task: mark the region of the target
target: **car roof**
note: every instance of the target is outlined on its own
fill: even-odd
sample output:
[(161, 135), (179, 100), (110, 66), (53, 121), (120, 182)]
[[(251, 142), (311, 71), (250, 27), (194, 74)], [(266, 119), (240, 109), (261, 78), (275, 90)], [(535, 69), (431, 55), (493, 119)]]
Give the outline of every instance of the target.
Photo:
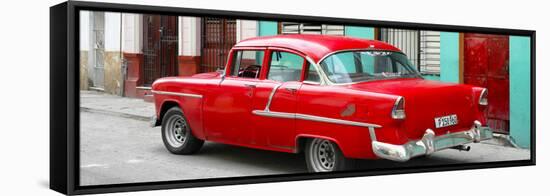
[(391, 45), (381, 41), (355, 38), (345, 36), (325, 35), (299, 34), (292, 35), (286, 35), (264, 36), (255, 37), (243, 40), (236, 44), (235, 47), (278, 47), (292, 49), (303, 53), (311, 58), (316, 62), (317, 62), (327, 55), (334, 52), (344, 50), (364, 49), (383, 50), (401, 52), (399, 49)]

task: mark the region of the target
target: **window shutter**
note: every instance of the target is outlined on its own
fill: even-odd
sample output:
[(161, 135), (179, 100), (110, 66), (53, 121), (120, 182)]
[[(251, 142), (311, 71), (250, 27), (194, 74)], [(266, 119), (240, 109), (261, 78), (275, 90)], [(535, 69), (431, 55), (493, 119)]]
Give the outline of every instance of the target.
[(420, 65), (422, 73), (431, 74), (440, 74), (440, 32), (434, 31), (421, 31), (421, 58)]
[(306, 23), (284, 22), (282, 22), (282, 34), (316, 34), (337, 35), (344, 35), (344, 26), (342, 25), (328, 25), (324, 24)]
[(436, 31), (424, 31), (401, 29), (381, 28), (381, 40), (395, 46), (402, 50), (408, 57), (411, 62), (419, 67), (419, 71), (423, 74), (440, 74), (440, 32)]

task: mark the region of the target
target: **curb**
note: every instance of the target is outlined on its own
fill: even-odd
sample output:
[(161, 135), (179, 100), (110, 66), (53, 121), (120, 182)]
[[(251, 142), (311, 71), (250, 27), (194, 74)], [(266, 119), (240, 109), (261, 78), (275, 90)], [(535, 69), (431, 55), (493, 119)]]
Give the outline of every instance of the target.
[(151, 117), (149, 116), (145, 116), (133, 114), (131, 114), (119, 112), (110, 111), (98, 109), (84, 107), (80, 107), (80, 111), (83, 112), (88, 112), (92, 113), (108, 115), (112, 116), (119, 117), (127, 118), (137, 120), (149, 122), (151, 119)]

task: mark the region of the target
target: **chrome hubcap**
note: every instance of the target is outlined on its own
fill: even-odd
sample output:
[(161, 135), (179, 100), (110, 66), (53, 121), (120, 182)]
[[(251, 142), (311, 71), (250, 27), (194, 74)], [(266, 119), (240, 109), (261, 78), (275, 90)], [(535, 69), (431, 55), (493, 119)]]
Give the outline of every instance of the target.
[(188, 135), (188, 130), (186, 121), (182, 117), (177, 115), (172, 115), (168, 120), (167, 126), (165, 130), (166, 139), (171, 146), (176, 148), (180, 147), (186, 142)]
[(336, 160), (335, 147), (333, 143), (327, 140), (319, 139), (314, 139), (312, 146), (310, 150), (311, 150), (310, 154), (313, 155), (310, 157), (313, 166), (316, 171), (333, 171), (334, 169), (335, 164)]

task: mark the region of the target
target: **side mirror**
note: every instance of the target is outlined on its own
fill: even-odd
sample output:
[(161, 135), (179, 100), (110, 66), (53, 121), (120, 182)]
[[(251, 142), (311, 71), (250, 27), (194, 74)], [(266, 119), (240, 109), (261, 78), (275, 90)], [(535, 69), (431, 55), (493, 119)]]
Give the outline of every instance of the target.
[(217, 67), (219, 68), (215, 71), (218, 72), (221, 76), (221, 80), (222, 82), (225, 78), (225, 69), (221, 68), (223, 67)]
[(216, 70), (216, 72), (220, 73), (224, 73), (225, 69), (225, 67), (223, 66), (218, 66)]

